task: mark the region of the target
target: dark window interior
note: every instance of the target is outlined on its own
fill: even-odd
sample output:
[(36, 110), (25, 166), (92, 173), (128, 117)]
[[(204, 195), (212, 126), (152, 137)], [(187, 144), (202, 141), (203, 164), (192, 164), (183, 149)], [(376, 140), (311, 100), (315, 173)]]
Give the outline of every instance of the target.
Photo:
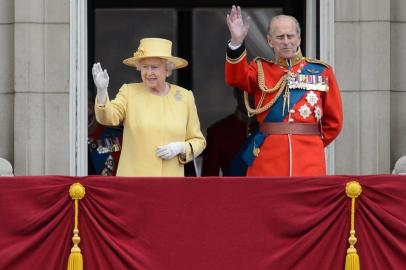
[[(250, 0), (241, 1), (207, 0), (179, 0), (171, 1), (155, 0), (146, 1), (122, 0), (117, 1), (109, 0), (88, 0), (88, 56), (89, 68), (97, 59), (95, 53), (99, 44), (95, 42), (96, 37), (95, 33), (97, 30), (96, 13), (113, 9), (125, 11), (130, 9), (135, 10), (146, 15), (141, 25), (128, 25), (128, 29), (138, 33), (140, 29), (146, 30), (138, 37), (134, 36), (133, 42), (137, 42), (144, 34), (145, 37), (153, 35), (155, 31), (148, 32), (147, 30), (157, 29), (161, 29), (161, 37), (169, 39), (172, 35), (170, 32), (176, 33), (176, 40), (172, 40), (179, 56), (186, 59), (193, 64), (193, 52), (199, 52), (199, 45), (193, 45), (193, 37), (195, 29), (193, 22), (196, 10), (203, 9), (212, 10), (214, 14), (217, 10), (224, 10), (228, 11), (233, 4), (237, 4), (241, 6), (243, 10), (250, 9), (258, 10), (276, 8), (281, 9), (284, 14), (295, 16), (301, 25), (302, 29), (302, 51), (305, 51), (305, 38), (306, 34), (305, 23), (305, 0), (282, 0), (272, 1)], [(191, 64), (189, 67), (178, 71), (177, 78), (177, 83), (185, 88), (193, 90), (193, 68)], [(165, 9), (168, 12), (172, 11), (174, 18), (174, 24), (171, 24), (174, 28), (165, 33), (165, 30), (170, 24), (159, 24), (155, 23), (156, 18), (160, 23), (162, 18), (160, 13), (165, 13)], [(227, 37), (225, 40), (212, 40), (213, 45), (217, 46), (219, 50), (225, 50), (225, 43), (229, 35), (227, 31), (223, 34)], [(124, 54), (129, 55), (136, 49), (138, 44), (133, 43), (130, 51), (126, 51), (122, 48)], [(90, 73), (89, 80), (89, 86), (93, 85)], [(223, 27), (227, 30), (224, 16)], [(114, 24), (121, 19), (118, 17), (117, 20), (110, 22)], [(252, 17), (254, 21), (258, 18)], [(149, 17), (146, 14), (151, 13)]]

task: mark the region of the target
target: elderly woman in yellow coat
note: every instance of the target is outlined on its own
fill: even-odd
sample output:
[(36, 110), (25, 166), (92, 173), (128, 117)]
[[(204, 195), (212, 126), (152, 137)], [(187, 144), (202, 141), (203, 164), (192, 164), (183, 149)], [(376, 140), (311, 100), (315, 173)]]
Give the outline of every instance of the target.
[(171, 75), (173, 69), (187, 67), (187, 61), (171, 55), (172, 42), (166, 39), (154, 38), (145, 38), (140, 40), (138, 49), (131, 58), (126, 59), (122, 62), (129, 66), (136, 67), (141, 73), (142, 82), (125, 84), (121, 87), (115, 99), (110, 101), (107, 90), (109, 79), (106, 69), (103, 71), (99, 63), (94, 64), (92, 70), (93, 77), (97, 90), (95, 109), (96, 118), (98, 122), (104, 125), (116, 126), (122, 123), (124, 127), (122, 151), (117, 171), (117, 176), (184, 176), (184, 164), (192, 160), (192, 156), (196, 157), (205, 149), (206, 142), (201, 132), (199, 120), (194, 99), (193, 93), (179, 86), (166, 82), (166, 78)]

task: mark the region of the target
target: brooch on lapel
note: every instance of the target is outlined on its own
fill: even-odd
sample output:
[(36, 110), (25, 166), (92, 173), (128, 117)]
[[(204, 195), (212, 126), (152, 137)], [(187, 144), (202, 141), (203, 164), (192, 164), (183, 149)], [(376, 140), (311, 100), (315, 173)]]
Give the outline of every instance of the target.
[(175, 100), (177, 101), (181, 101), (182, 100), (182, 96), (179, 90), (177, 90), (174, 96)]

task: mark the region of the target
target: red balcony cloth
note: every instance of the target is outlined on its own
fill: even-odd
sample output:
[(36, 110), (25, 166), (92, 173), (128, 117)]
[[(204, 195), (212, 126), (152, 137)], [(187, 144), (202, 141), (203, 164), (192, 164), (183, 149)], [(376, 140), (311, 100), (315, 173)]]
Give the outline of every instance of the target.
[(79, 182), (86, 187), (86, 196), (80, 203), (79, 225), (80, 245), (84, 259), (84, 270), (122, 269), (159, 270), (261, 270), (269, 269), (288, 270), (344, 270), (345, 255), (348, 246), (350, 211), (350, 199), (346, 197), (345, 186), (348, 181), (357, 180), (362, 184), (363, 192), (357, 200), (355, 226), (358, 242), (356, 246), (360, 257), (361, 269), (369, 270), (406, 269), (406, 176), (373, 175), (369, 176), (350, 176), (271, 178), (163, 178), (159, 179), (104, 177), (73, 177), (51, 176), (0, 178), (0, 269), (24, 270), (65, 269), (72, 244), (73, 216), (73, 202), (68, 194), (70, 183)]

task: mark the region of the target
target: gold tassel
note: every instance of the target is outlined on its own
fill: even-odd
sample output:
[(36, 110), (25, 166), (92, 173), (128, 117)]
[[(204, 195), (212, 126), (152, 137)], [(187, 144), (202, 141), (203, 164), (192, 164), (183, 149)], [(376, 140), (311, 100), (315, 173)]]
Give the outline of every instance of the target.
[(69, 256), (67, 270), (83, 270), (83, 259), (79, 245), (80, 240), (78, 226), (78, 221), (79, 207), (78, 209), (79, 200), (83, 199), (85, 195), (85, 188), (79, 183), (75, 183), (70, 186), (69, 193), (71, 197), (74, 202), (74, 225), (73, 236), (72, 240), (74, 244), (72, 248)]
[(351, 225), (350, 236), (348, 240), (350, 246), (347, 250), (345, 265), (345, 270), (360, 270), (360, 266), (359, 257), (356, 250), (355, 246), (357, 239), (355, 235), (355, 201), (357, 197), (359, 197), (362, 192), (362, 188), (360, 184), (356, 181), (352, 181), (347, 183), (346, 188), (346, 192), (347, 196), (351, 198)]

